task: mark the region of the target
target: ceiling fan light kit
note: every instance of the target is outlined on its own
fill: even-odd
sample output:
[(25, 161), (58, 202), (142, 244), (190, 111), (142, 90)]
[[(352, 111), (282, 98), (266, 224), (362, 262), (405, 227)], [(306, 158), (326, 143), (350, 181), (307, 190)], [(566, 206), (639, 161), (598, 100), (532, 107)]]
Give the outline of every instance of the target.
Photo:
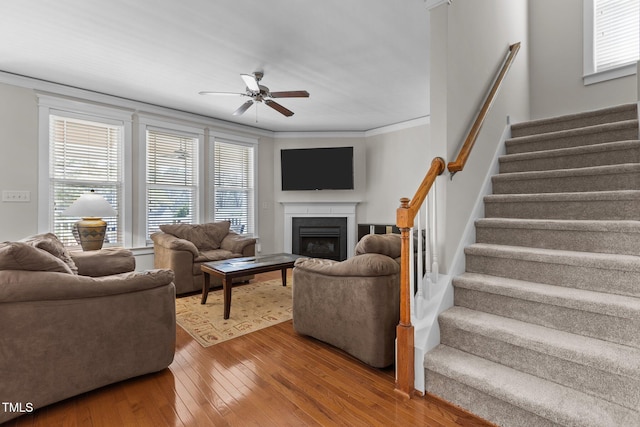
[(261, 102), (277, 111), (287, 117), (291, 117), (294, 113), (271, 98), (309, 98), (309, 93), (304, 90), (271, 92), (268, 87), (259, 84), (264, 75), (263, 72), (256, 71), (254, 74), (242, 74), (240, 75), (246, 86), (246, 93), (217, 92), (203, 91), (198, 93), (204, 95), (229, 96), (227, 95), (246, 96), (252, 98), (243, 104), (233, 112), (233, 116), (240, 116), (252, 106), (256, 102)]

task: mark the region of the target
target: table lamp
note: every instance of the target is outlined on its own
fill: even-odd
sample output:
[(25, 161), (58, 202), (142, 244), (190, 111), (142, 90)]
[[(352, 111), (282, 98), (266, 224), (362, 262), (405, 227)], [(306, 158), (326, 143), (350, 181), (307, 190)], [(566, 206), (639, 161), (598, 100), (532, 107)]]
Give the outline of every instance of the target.
[(61, 214), (68, 216), (72, 216), (81, 217), (82, 219), (76, 222), (77, 229), (81, 246), (84, 251), (98, 250), (102, 248), (106, 231), (106, 222), (101, 219), (104, 217), (112, 217), (117, 215), (117, 213), (104, 197), (91, 190), (91, 192), (83, 194)]

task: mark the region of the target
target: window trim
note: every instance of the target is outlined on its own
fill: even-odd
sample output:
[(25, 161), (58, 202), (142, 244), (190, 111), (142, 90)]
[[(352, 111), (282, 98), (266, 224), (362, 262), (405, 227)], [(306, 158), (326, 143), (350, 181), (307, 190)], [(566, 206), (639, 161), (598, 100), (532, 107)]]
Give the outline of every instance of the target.
[(180, 124), (143, 115), (139, 115), (137, 120), (138, 144), (137, 176), (138, 180), (137, 194), (133, 198), (138, 201), (136, 219), (136, 227), (134, 231), (134, 247), (152, 246), (153, 242), (146, 237), (147, 223), (147, 199), (146, 195), (147, 187), (146, 179), (147, 171), (146, 159), (147, 153), (146, 135), (148, 130), (155, 130), (197, 138), (197, 145), (196, 149), (198, 158), (196, 166), (197, 170), (197, 189), (195, 222), (200, 222), (207, 217), (205, 199), (207, 183), (205, 173), (206, 169), (204, 148), (205, 134), (204, 128)]
[(600, 71), (596, 71), (595, 66), (595, 0), (583, 0), (583, 80), (584, 86), (637, 74), (637, 62), (630, 63)]
[(49, 137), (50, 119), (52, 115), (106, 123), (123, 127), (123, 145), (122, 150), (123, 160), (122, 205), (121, 209), (122, 243), (125, 247), (131, 247), (132, 241), (130, 233), (126, 232), (132, 220), (131, 209), (132, 205), (131, 190), (131, 143), (132, 127), (131, 114), (117, 109), (108, 108), (74, 100), (63, 99), (42, 94), (37, 94), (39, 119), (38, 124), (38, 145), (39, 149), (38, 160), (39, 173), (38, 180), (38, 233), (49, 232), (51, 223), (50, 210), (50, 187), (49, 183), (50, 177), (50, 141)]
[[(253, 221), (253, 231), (251, 235), (257, 238), (259, 235), (259, 224), (258, 217), (259, 213), (258, 204), (258, 172), (258, 158), (259, 146), (258, 139), (238, 136), (214, 131), (210, 130), (208, 148), (208, 154), (207, 158), (210, 165), (215, 164), (215, 143), (217, 142), (247, 146), (253, 148), (253, 194), (252, 201), (253, 211), (252, 215)], [(208, 168), (207, 185), (207, 198), (205, 199), (207, 206), (211, 206), (210, 212), (208, 212), (208, 221), (215, 221), (215, 194), (216, 190), (215, 183), (215, 171), (213, 167)]]

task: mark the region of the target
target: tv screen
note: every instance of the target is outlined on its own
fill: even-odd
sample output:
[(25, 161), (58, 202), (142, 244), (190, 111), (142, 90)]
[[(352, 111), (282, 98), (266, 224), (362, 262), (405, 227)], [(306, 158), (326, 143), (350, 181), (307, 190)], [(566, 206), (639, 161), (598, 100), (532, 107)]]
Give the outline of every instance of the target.
[(305, 190), (342, 190), (354, 188), (353, 160), (353, 147), (333, 147), (329, 148), (295, 149), (287, 149), (281, 150), (281, 165), (282, 191)]

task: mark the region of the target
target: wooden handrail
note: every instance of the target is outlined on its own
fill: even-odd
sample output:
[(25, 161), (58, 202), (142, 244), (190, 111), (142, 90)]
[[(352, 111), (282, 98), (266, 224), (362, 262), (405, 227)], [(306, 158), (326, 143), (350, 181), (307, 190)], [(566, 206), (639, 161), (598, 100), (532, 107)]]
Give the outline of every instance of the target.
[[(413, 257), (410, 251), (410, 231), (413, 227), (415, 218), (418, 213), (437, 177), (445, 171), (445, 161), (439, 157), (434, 158), (426, 175), (412, 199), (401, 198), (401, 206), (397, 209), (396, 218), (396, 224), (401, 232), (400, 313), (400, 319), (396, 329), (397, 338), (396, 365), (396, 377), (395, 392), (408, 399), (414, 394), (415, 367), (414, 352), (414, 328), (411, 322), (411, 304), (412, 292), (410, 282), (410, 261)], [(446, 167), (452, 175), (463, 170), (484, 121), (496, 97), (498, 91), (514, 59), (520, 48), (520, 42), (510, 45), (508, 54), (498, 75), (455, 161), (449, 163)]]
[(411, 323), (411, 315), (410, 304), (412, 292), (410, 288), (409, 264), (410, 260), (410, 230), (413, 226), (415, 218), (428, 193), (433, 185), (437, 176), (441, 175), (445, 169), (445, 160), (439, 157), (432, 159), (431, 165), (426, 175), (412, 199), (401, 198), (401, 205), (397, 210), (396, 224), (401, 232), (401, 265), (400, 288), (400, 320), (396, 330), (397, 338), (396, 381), (395, 391), (405, 397), (410, 398), (414, 391), (414, 329)]
[(510, 45), (507, 57), (485, 101), (476, 118), (468, 135), (465, 140), (463, 145), (455, 161), (448, 163), (447, 168), (452, 175), (463, 170), (467, 160), (476, 141), (479, 134), (480, 130), (489, 111), (504, 80), (506, 75), (520, 48), (520, 42)]

